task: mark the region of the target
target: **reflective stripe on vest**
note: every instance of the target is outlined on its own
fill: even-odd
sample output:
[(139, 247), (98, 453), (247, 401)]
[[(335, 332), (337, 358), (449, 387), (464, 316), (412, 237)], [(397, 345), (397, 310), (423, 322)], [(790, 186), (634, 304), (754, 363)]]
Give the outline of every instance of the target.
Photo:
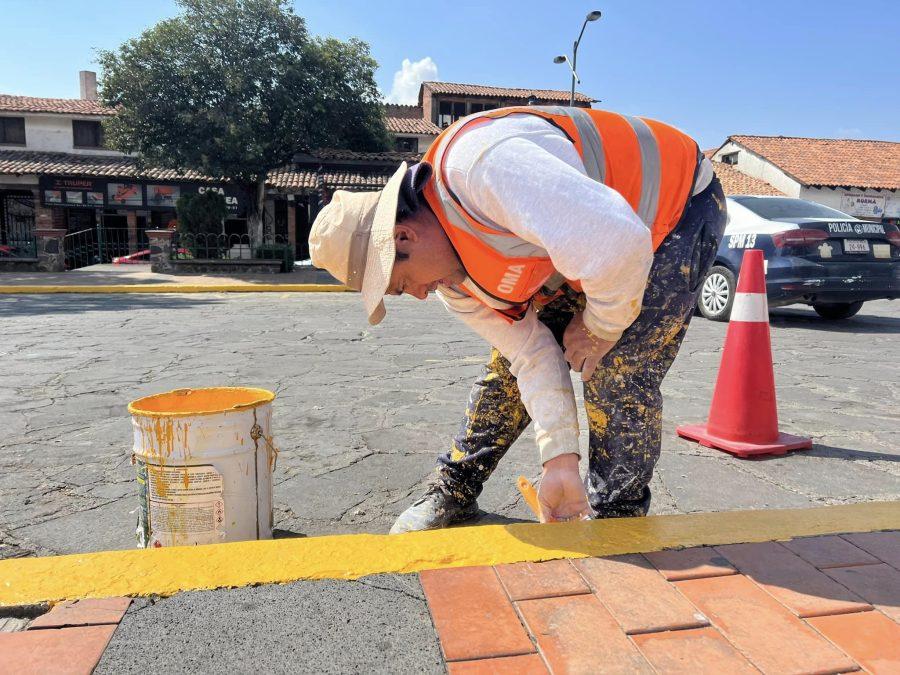
[(642, 177), (641, 182), (641, 194), (637, 214), (648, 227), (652, 227), (656, 218), (658, 203), (661, 170), (659, 150), (656, 140), (649, 126), (642, 120), (636, 117), (628, 116), (623, 116), (629, 123), (637, 136), (641, 158)]

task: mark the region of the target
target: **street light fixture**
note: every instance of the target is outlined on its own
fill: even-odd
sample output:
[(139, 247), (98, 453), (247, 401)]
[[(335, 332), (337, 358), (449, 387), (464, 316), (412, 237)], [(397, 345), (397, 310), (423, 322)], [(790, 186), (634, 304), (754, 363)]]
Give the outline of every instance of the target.
[(602, 17), (602, 12), (598, 10), (594, 10), (587, 14), (578, 37), (573, 45), (572, 59), (570, 61), (567, 56), (556, 56), (553, 61), (557, 64), (568, 63), (572, 74), (572, 80), (570, 98), (570, 107), (574, 106), (575, 90), (576, 82), (581, 83), (576, 73), (577, 51), (585, 29), (588, 22), (592, 22), (597, 20)]
[[(577, 74), (572, 65), (572, 63), (566, 55), (561, 55), (554, 58), (554, 63), (558, 64), (565, 63), (568, 65), (573, 76), (575, 82), (578, 82), (580, 85), (580, 78), (578, 78)], [(572, 104), (570, 101), (570, 105)]]

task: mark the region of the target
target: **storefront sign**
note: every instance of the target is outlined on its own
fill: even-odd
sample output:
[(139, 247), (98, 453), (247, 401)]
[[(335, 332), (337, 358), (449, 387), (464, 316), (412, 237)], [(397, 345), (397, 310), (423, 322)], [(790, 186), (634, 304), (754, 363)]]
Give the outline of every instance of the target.
[(865, 218), (875, 218), (880, 219), (884, 216), (885, 202), (885, 196), (878, 196), (855, 194), (845, 194), (841, 196), (841, 205), (840, 210), (850, 215)]
[(67, 177), (63, 176), (40, 176), (39, 183), (42, 205), (70, 207), (116, 208), (129, 210), (174, 209), (181, 194), (200, 194), (210, 190), (218, 192), (224, 196), (230, 217), (245, 217), (248, 201), (246, 194), (239, 187), (228, 184), (215, 185), (192, 183), (161, 183), (116, 179)]

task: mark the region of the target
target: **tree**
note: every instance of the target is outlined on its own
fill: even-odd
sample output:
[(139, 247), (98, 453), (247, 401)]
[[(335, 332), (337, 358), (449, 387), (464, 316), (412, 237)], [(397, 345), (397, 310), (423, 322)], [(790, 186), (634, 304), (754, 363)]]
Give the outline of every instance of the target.
[(193, 170), (242, 185), (251, 199), (250, 231), (261, 239), (266, 177), (269, 171), (289, 163), (295, 153), (321, 147), (379, 150), (389, 147), (379, 94), (374, 79), (375, 62), (366, 43), (353, 38), (346, 42), (309, 36), (303, 19), (295, 14), (286, 0), (178, 0), (182, 14), (162, 21), (114, 51), (100, 51), (98, 59), (102, 69), (100, 92), (102, 102), (118, 108), (118, 114), (106, 121), (106, 137), (113, 148), (138, 155), (144, 164), (182, 170)]

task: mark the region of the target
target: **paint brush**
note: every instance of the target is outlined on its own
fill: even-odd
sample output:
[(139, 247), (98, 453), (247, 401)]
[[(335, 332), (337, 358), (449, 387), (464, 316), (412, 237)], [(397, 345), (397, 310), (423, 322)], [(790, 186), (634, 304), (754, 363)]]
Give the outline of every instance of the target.
[(541, 520), (541, 511), (537, 493), (531, 482), (525, 476), (519, 476), (517, 482), (517, 486), (526, 503), (537, 518)]

